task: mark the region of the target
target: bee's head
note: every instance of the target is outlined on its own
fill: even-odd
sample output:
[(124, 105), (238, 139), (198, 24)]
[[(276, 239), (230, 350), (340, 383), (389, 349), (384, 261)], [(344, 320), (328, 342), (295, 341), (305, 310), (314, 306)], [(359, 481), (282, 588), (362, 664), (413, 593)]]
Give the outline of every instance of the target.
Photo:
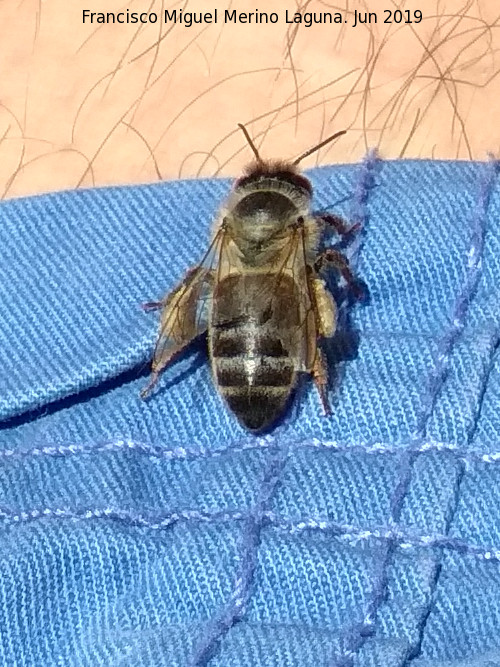
[(301, 160), (345, 132), (337, 133), (305, 152), (293, 161), (271, 161), (263, 160), (244, 126), (239, 124), (255, 156), (255, 160), (246, 170), (242, 177), (237, 180), (232, 194), (227, 205), (226, 223), (232, 228), (234, 237), (242, 240), (244, 244), (259, 245), (272, 238), (285, 232), (290, 225), (294, 224), (309, 213), (312, 194), (312, 187), (310, 181), (300, 174), (298, 166)]
[(282, 161), (264, 161), (260, 160), (252, 163), (244, 170), (244, 174), (237, 180), (234, 187), (237, 189), (255, 186), (261, 189), (263, 182), (269, 183), (273, 181), (285, 186), (295, 189), (302, 194), (307, 195), (309, 199), (312, 197), (312, 186), (310, 182), (307, 178), (300, 174), (298, 167), (293, 163)]

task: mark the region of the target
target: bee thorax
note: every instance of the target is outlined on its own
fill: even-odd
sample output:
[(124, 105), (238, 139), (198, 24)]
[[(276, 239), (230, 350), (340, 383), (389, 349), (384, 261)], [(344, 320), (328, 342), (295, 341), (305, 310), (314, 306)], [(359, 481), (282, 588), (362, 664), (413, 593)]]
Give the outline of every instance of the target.
[(277, 233), (285, 229), (287, 225), (297, 217), (298, 210), (294, 202), (287, 196), (279, 192), (271, 190), (259, 190), (245, 195), (234, 208), (232, 212), (232, 224), (235, 238), (256, 243), (262, 243)]

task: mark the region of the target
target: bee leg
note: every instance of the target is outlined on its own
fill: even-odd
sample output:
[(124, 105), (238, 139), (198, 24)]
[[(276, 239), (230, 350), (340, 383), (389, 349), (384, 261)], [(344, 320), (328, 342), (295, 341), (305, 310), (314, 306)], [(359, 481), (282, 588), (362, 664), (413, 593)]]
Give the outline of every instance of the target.
[(331, 415), (331, 409), (328, 400), (327, 392), (328, 378), (328, 370), (324, 355), (321, 349), (317, 346), (315, 359), (313, 365), (312, 371), (313, 380), (315, 384), (321, 400), (325, 415), (326, 416)]
[(340, 251), (330, 248), (319, 254), (315, 262), (314, 267), (317, 272), (319, 272), (326, 266), (336, 269), (345, 280), (355, 297), (359, 300), (363, 299), (364, 294), (349, 266), (348, 260)]
[(174, 357), (184, 349), (191, 341), (184, 341), (170, 348), (167, 352), (163, 353), (158, 359), (153, 361), (152, 370), (149, 382), (141, 391), (140, 394), (141, 398), (145, 399), (149, 396), (158, 382), (160, 376), (164, 370)]
[(348, 236), (359, 231), (361, 228), (361, 224), (358, 222), (350, 226), (348, 226), (344, 220), (340, 217), (335, 215), (329, 214), (322, 214), (317, 216), (317, 220), (322, 222), (326, 225), (334, 228), (334, 229), (339, 236)]
[(314, 295), (314, 298), (318, 333), (320, 337), (327, 338), (332, 337), (335, 332), (337, 320), (337, 308), (334, 300), (330, 292), (326, 289), (324, 281), (320, 278), (315, 277), (311, 281), (312, 294)]
[(142, 304), (141, 303), (141, 307), (144, 311), (148, 312), (160, 309), (164, 306), (164, 302), (162, 301), (152, 301), (150, 302), (146, 302)]
[(156, 385), (158, 381), (160, 373), (158, 372), (153, 372), (148, 383), (140, 392), (140, 396), (143, 400), (147, 398), (150, 394)]
[[(186, 288), (199, 271), (199, 267), (194, 267), (189, 269), (181, 283), (171, 292), (167, 294), (164, 298), (158, 301), (152, 301), (141, 304), (142, 309), (147, 312), (154, 311), (166, 307), (181, 290)], [(210, 276), (207, 276), (207, 281), (208, 279)]]

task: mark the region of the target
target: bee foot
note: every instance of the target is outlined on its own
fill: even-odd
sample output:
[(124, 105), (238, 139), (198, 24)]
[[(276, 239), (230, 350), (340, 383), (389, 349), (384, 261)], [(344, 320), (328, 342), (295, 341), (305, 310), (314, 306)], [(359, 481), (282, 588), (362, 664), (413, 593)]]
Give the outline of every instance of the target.
[(147, 385), (140, 391), (140, 396), (143, 400), (147, 399), (152, 392), (158, 381), (159, 375), (155, 373), (153, 373), (153, 374)]
[(146, 312), (157, 310), (163, 307), (163, 302), (159, 301), (153, 301), (149, 302), (146, 302), (142, 304), (141, 303), (141, 308)]
[(318, 215), (318, 219), (327, 225), (333, 228), (338, 235), (342, 237), (348, 237), (359, 232), (361, 229), (361, 222), (356, 222), (350, 226), (339, 216), (330, 214)]
[(331, 416), (332, 412), (331, 408), (328, 401), (325, 388), (324, 387), (320, 389), (318, 388), (323, 409), (324, 413), (324, 416), (327, 417)]
[(325, 416), (329, 416), (332, 412), (328, 400), (327, 392), (328, 382), (328, 372), (325, 357), (321, 350), (317, 348), (316, 356), (312, 371), (313, 379), (319, 395), (323, 408)]

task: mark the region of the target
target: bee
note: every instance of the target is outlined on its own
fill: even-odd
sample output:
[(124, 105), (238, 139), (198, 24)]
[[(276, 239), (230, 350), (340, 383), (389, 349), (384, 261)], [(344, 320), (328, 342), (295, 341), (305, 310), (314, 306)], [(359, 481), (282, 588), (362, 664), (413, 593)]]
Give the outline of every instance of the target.
[(356, 285), (347, 260), (340, 251), (333, 249), (318, 252), (320, 238), (326, 226), (332, 226), (341, 237), (349, 234), (359, 226), (348, 227), (340, 217), (329, 215), (315, 215), (311, 210), (312, 188), (310, 181), (299, 172), (298, 165), (304, 158), (345, 133), (338, 132), (307, 151), (293, 161), (263, 160), (245, 128), (239, 124), (255, 158), (235, 184), (227, 200), (223, 203), (215, 222), (211, 243), (200, 264), (190, 269), (181, 283), (160, 301), (143, 304), (146, 310), (161, 309), (159, 333), (152, 361), (152, 376), (140, 395), (145, 398), (152, 390), (165, 367), (194, 339), (208, 333), (208, 348), (215, 385), (230, 409), (245, 428), (259, 433), (272, 426), (284, 411), (299, 374), (304, 372), (313, 376), (326, 415), (330, 413), (327, 395), (328, 372), (325, 357), (318, 343), (334, 334), (337, 320), (337, 306), (322, 277), (323, 270), (335, 267), (350, 286)]

